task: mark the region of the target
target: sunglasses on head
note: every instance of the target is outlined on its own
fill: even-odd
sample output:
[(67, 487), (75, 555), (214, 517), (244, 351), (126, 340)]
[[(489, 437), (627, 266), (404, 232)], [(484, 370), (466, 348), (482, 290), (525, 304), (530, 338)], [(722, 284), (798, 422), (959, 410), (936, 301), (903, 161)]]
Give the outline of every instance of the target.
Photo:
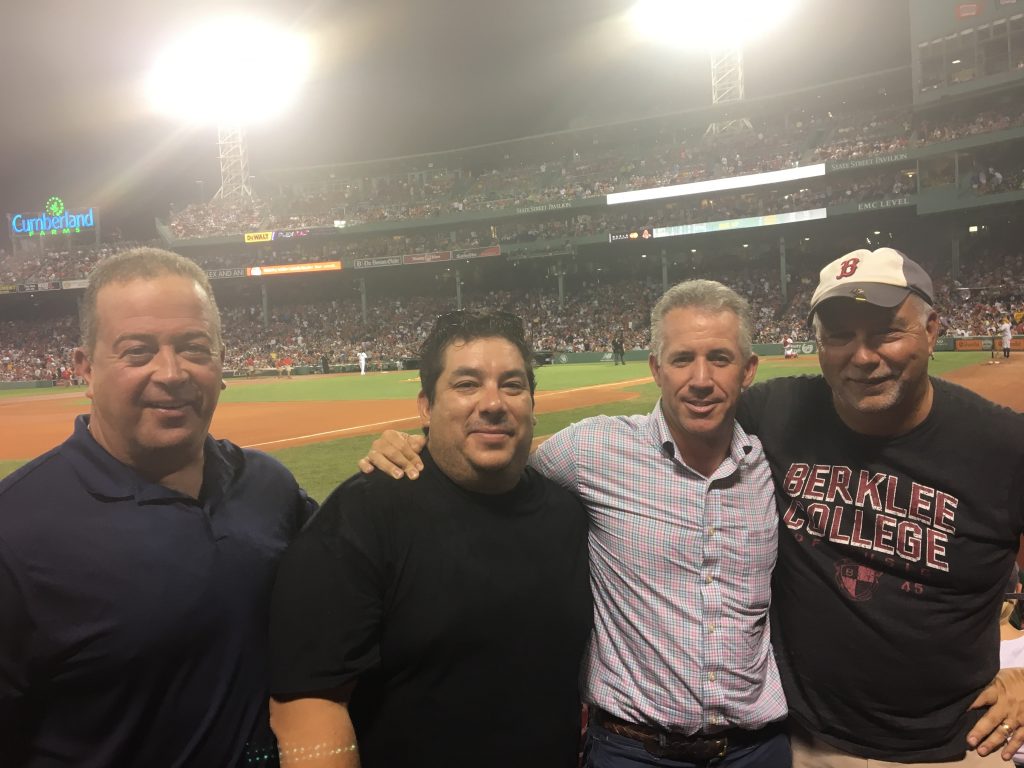
[(435, 321), (434, 332), (472, 327), (476, 330), (480, 324), (485, 324), (495, 330), (503, 331), (514, 337), (523, 337), (524, 331), (522, 320), (519, 316), (504, 311), (476, 310), (457, 310), (439, 315)]

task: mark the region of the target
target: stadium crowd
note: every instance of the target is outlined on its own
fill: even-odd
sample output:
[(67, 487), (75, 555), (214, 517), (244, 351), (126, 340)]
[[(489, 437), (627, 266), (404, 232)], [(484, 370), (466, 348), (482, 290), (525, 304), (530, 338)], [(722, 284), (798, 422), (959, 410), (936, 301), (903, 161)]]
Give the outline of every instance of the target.
[[(429, 219), (445, 214), (556, 204), (612, 193), (787, 168), (800, 164), (857, 159), (1024, 126), (1024, 109), (1008, 100), (985, 108), (914, 114), (906, 105), (873, 109), (802, 110), (755, 120), (750, 130), (718, 137), (666, 117), (658, 129), (609, 127), (550, 140), (530, 139), (509, 143), (503, 161), (463, 160), (455, 153), (365, 164), (326, 183), (282, 184), (264, 201), (194, 204), (172, 213), (168, 226), (173, 237), (185, 239), (271, 229), (292, 229), (330, 224)], [(500, 245), (505, 250), (527, 245), (534, 252), (568, 252), (573, 238), (601, 238), (646, 227), (682, 225), (900, 198), (931, 182), (948, 183), (949, 168), (922, 166), (919, 183), (916, 163), (892, 163), (790, 184), (692, 196), (629, 206), (531, 211), (530, 218), (479, 220), (461, 226), (416, 228), (396, 234), (357, 235), (310, 244), (297, 240), (278, 245), (190, 249), (193, 258), (207, 270), (341, 258), (389, 257)], [(274, 305), (266, 324), (258, 306), (224, 307), (228, 368), (273, 366), (286, 355), (297, 364), (350, 363), (361, 350), (378, 364), (415, 356), (427, 320), (454, 306), (454, 298), (394, 296), (371, 301), (364, 321), (360, 305), (352, 300)], [(536, 348), (557, 352), (608, 350), (615, 335), (622, 334), (626, 349), (644, 349), (648, 343), (647, 314), (661, 287), (638, 278), (598, 279), (591, 273), (589, 282), (575, 283), (561, 302), (551, 290), (467, 292), (465, 306), (499, 307), (524, 316)], [(1011, 276), (1022, 274), (1024, 253), (976, 251), (953, 282), (942, 265), (933, 265), (944, 332), (956, 335), (987, 334), (1002, 314), (1022, 308), (1024, 299)], [(776, 267), (763, 265), (717, 272), (696, 264), (688, 275), (718, 278), (752, 298), (760, 343), (806, 337), (803, 314), (815, 275), (790, 266), (788, 301), (782, 299)], [(42, 322), (6, 321), (0, 329), (0, 379), (69, 379), (77, 328), (72, 317)], [(0, 283), (11, 287), (85, 278), (102, 258), (137, 244), (118, 242), (17, 254), (0, 250)], [(961, 169), (961, 194), (991, 195), (1024, 188), (1024, 166), (1008, 144), (995, 144), (971, 156), (970, 170)]]
[(659, 135), (643, 146), (631, 143), (575, 149), (566, 156), (554, 156), (542, 161), (479, 169), (433, 169), (434, 160), (424, 161), (425, 167), (388, 175), (358, 176), (330, 179), (329, 189), (282, 187), (264, 203), (226, 205), (219, 201), (191, 205), (172, 216), (169, 225), (176, 238), (195, 238), (259, 230), (330, 226), (342, 219), (348, 224), (430, 218), (454, 213), (560, 203), (614, 193), (775, 170), (811, 163), (864, 158), (1024, 125), (1024, 110), (1007, 107), (972, 115), (914, 116), (907, 107), (882, 112), (852, 111), (762, 120), (748, 131), (730, 136), (710, 136), (681, 128), (669, 136)]
[[(600, 213), (546, 214), (546, 218), (508, 223), (480, 223), (448, 230), (362, 237), (331, 244), (331, 257), (365, 258), (527, 243), (602, 235), (644, 227), (684, 225), (718, 220), (758, 216), (897, 197), (913, 192), (916, 182), (911, 169), (899, 168), (849, 173), (838, 179), (810, 180), (805, 188), (789, 190), (768, 188), (690, 198), (646, 206), (639, 211), (634, 207), (603, 209)], [(0, 251), (0, 282), (24, 284), (85, 277), (100, 259), (137, 243), (117, 243), (47, 252), (37, 256), (17, 258)], [(320, 260), (299, 248), (254, 248), (250, 246), (224, 253), (195, 253), (192, 257), (207, 270)], [(993, 181), (977, 188), (980, 193), (989, 193), (997, 189)]]
[(1024, 252), (1011, 252), (999, 250), (984, 250), (962, 269), (958, 280), (947, 280), (937, 285), (937, 300), (941, 308), (940, 321), (945, 332), (953, 336), (993, 335), (1003, 317), (1012, 316), (1019, 331), (1022, 317), (1020, 313), (1024, 306), (1024, 290), (1019, 277), (1024, 273)]
[(964, 113), (951, 116), (942, 121), (921, 120), (915, 133), (917, 146), (941, 142), (953, 141), (971, 136), (1001, 131), (1024, 126), (1024, 109), (987, 110), (979, 113)]
[(912, 116), (909, 110), (899, 109), (888, 113), (876, 114), (866, 114), (851, 112), (839, 115), (833, 119), (831, 138), (826, 144), (815, 149), (813, 153), (813, 162), (821, 162), (856, 159), (874, 155), (898, 152), (911, 144), (913, 135)]
[[(271, 306), (266, 325), (259, 305), (222, 307), (227, 368), (243, 371), (251, 364), (258, 369), (274, 368), (287, 356), (297, 365), (321, 366), (325, 357), (329, 364), (354, 364), (360, 351), (368, 353), (371, 368), (414, 357), (435, 315), (455, 309), (455, 297), (384, 296), (368, 303), (365, 323), (359, 300), (305, 301)], [(464, 307), (500, 309), (522, 316), (535, 349), (554, 353), (595, 351), (610, 352), (612, 340), (621, 334), (627, 351), (649, 348), (649, 311), (661, 292), (661, 283), (635, 278), (596, 278), (584, 279), (559, 302), (557, 293), (549, 287), (543, 290), (493, 290), (464, 296)], [(942, 267), (935, 264), (937, 302), (943, 333), (951, 335), (986, 335), (1009, 313), (1019, 322), (1024, 305), (1024, 293), (1016, 276), (1024, 272), (1024, 252), (982, 251), (963, 269), (957, 282), (944, 275)], [(756, 324), (755, 343), (779, 343), (784, 337), (807, 338), (806, 308), (816, 277), (815, 269), (794, 270), (789, 276), (789, 301), (782, 300), (776, 268), (763, 263), (725, 269), (691, 264), (678, 277), (705, 277), (723, 281), (751, 300)], [(72, 351), (78, 341), (77, 318), (64, 317), (43, 322), (7, 321), (0, 323), (0, 380), (70, 380), (73, 374)]]
[(68, 316), (44, 321), (0, 321), (0, 381), (39, 381), (50, 380), (70, 383), (74, 375), (73, 350), (80, 342), (79, 327), (77, 317)]
[(123, 241), (114, 243), (107, 243), (16, 254), (0, 249), (0, 283), (24, 284), (29, 283), (42, 283), (59, 280), (84, 279), (102, 259), (126, 249), (143, 244)]
[[(522, 163), (482, 170), (423, 169), (419, 172), (334, 181), (332, 192), (284, 187), (267, 202), (193, 204), (173, 214), (169, 226), (174, 237), (185, 239), (269, 229), (291, 229), (332, 224), (340, 218), (348, 224), (388, 220), (429, 219), (447, 213), (558, 203), (615, 192), (788, 167), (799, 163), (852, 159), (1024, 126), (1024, 110), (1009, 105), (972, 114), (916, 117), (901, 107), (882, 112), (811, 113), (760, 122), (753, 130), (730, 137), (705, 137), (697, 131), (660, 132), (646, 145), (615, 143), (597, 145), (534, 164)], [(649, 225), (670, 226), (885, 199), (914, 192), (917, 181), (910, 168), (888, 166), (885, 170), (869, 169), (811, 180), (799, 189), (764, 187), (751, 191), (689, 197), (651, 209), (621, 213), (613, 210), (532, 218), (526, 223), (479, 222), (441, 233), (353, 238), (332, 245), (333, 257), (393, 255), (597, 235)], [(70, 248), (18, 256), (0, 250), (0, 282), (18, 284), (84, 278), (101, 258), (132, 243)], [(963, 174), (965, 193), (983, 195), (1023, 188), (1024, 168), (1014, 157), (976, 158), (974, 169)], [(194, 258), (208, 269), (295, 262), (307, 259), (296, 249), (257, 249), (248, 246), (233, 253), (205, 254)]]

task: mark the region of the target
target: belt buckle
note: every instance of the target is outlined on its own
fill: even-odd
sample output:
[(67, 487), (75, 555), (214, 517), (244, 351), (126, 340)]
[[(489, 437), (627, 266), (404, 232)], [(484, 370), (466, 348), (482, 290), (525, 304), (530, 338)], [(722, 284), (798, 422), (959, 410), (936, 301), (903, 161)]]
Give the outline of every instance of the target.
[(692, 751), (693, 756), (691, 759), (699, 761), (725, 758), (728, 751), (728, 736), (717, 737), (702, 739), (698, 743), (693, 745), (694, 749)]
[(718, 752), (712, 757), (717, 758), (724, 758), (728, 751), (728, 736), (722, 736), (724, 737), (714, 739), (711, 743), (719, 745), (718, 748)]
[(677, 752), (669, 746), (667, 736), (663, 731), (657, 734), (657, 742), (643, 741), (644, 750), (655, 757), (662, 758), (670, 757)]

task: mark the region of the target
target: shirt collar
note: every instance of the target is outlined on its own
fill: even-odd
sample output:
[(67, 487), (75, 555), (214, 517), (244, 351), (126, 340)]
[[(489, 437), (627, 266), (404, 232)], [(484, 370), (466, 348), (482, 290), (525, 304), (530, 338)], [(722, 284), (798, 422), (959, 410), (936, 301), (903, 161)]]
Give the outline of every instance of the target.
[[(132, 498), (140, 502), (151, 502), (184, 499), (185, 495), (145, 479), (129, 466), (117, 460), (98, 443), (89, 431), (89, 415), (79, 415), (75, 420), (73, 433), (60, 448), (60, 452), (69, 462), (87, 491), (98, 498), (109, 500), (122, 500)], [(243, 453), (227, 443), (215, 440), (207, 434), (204, 446), (203, 496), (208, 499), (223, 496), (243, 462)]]
[[(733, 431), (728, 456), (733, 464), (733, 468), (758, 460), (761, 455), (760, 446), (745, 431), (738, 422), (734, 420)], [(661, 400), (659, 397), (649, 418), (650, 431), (652, 439), (669, 458), (677, 458), (682, 463), (676, 444), (663, 413)], [(723, 465), (728, 464), (728, 459)]]

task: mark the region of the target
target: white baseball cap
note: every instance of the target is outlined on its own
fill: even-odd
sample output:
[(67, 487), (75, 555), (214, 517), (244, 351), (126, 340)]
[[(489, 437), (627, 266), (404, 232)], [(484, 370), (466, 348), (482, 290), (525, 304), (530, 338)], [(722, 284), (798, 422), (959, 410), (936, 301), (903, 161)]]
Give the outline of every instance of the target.
[(818, 306), (825, 301), (837, 298), (846, 298), (885, 307), (894, 307), (900, 304), (913, 292), (932, 305), (934, 292), (932, 280), (920, 265), (897, 250), (886, 247), (874, 251), (859, 249), (846, 254), (825, 266), (820, 273), (819, 283), (812, 296), (808, 317), (809, 323)]

